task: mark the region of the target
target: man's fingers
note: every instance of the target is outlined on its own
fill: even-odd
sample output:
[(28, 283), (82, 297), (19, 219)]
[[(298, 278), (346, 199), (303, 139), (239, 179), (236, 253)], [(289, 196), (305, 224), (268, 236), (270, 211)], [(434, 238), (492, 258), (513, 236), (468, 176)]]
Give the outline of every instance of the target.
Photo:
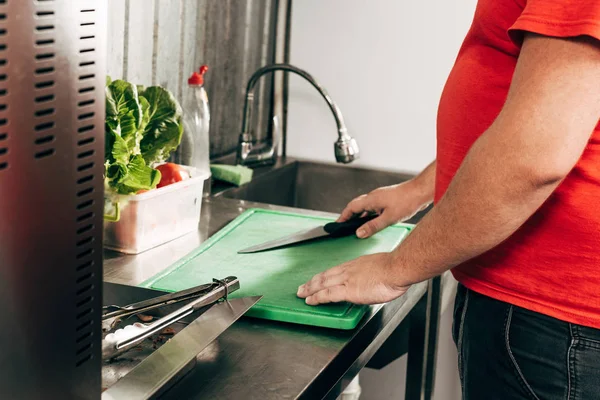
[(366, 223), (360, 227), (357, 231), (357, 237), (362, 238), (367, 238), (384, 229), (393, 223), (387, 217), (385, 211), (380, 216)]
[(356, 198), (350, 202), (342, 212), (338, 218), (337, 222), (344, 222), (349, 220), (358, 214), (362, 214), (365, 211), (367, 211), (367, 206), (368, 200), (367, 195), (363, 195)]
[(340, 285), (344, 282), (345, 278), (344, 269), (341, 265), (319, 274), (315, 275), (310, 281), (299, 287), (297, 295), (302, 298), (306, 298), (318, 292), (330, 287)]
[(335, 303), (345, 301), (347, 296), (347, 291), (345, 285), (336, 285), (338, 286), (329, 287), (314, 294), (306, 298), (306, 304), (312, 305), (316, 305), (328, 303)]

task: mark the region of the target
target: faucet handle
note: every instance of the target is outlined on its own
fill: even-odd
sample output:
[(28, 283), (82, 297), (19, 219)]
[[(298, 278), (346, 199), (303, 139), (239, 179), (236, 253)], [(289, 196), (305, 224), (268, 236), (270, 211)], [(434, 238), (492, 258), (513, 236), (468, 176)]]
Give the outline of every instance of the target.
[(281, 135), (280, 123), (278, 117), (274, 115), (273, 119), (272, 132), (272, 139), (270, 145), (262, 149), (256, 149), (252, 141), (252, 135), (244, 131), (240, 136), (240, 141), (238, 146), (237, 161), (238, 164), (251, 166), (252, 165), (267, 165), (275, 163), (278, 153), (278, 147)]

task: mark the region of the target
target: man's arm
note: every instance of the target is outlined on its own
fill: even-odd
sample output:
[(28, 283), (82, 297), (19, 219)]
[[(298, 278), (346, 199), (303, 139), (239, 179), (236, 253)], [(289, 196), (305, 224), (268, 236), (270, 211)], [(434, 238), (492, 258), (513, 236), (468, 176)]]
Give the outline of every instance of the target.
[[(300, 297), (306, 297), (309, 304), (345, 300), (361, 303), (385, 300), (400, 296), (408, 285), (433, 277), (496, 246), (517, 230), (543, 203), (572, 169), (580, 157), (600, 116), (600, 43), (590, 38), (560, 39), (528, 34), (525, 39), (505, 106), (493, 125), (475, 142), (451, 183), (445, 195), (408, 237), (387, 259), (367, 257), (349, 262), (317, 276), (299, 290)], [(383, 287), (388, 296), (373, 298), (376, 290), (381, 292)], [(359, 283), (365, 279), (372, 282), (380, 280), (383, 285)], [(361, 276), (361, 268), (367, 272), (369, 276)], [(383, 266), (368, 265), (378, 263)]]
[(435, 189), (436, 167), (437, 161), (435, 160), (427, 166), (423, 171), (412, 180), (413, 184), (420, 192), (423, 205), (428, 205), (433, 202)]
[(572, 169), (580, 157), (600, 117), (600, 44), (592, 39), (567, 40), (528, 35), (525, 40), (505, 106), (493, 125), (474, 144), (440, 202), (407, 239), (394, 253), (395, 260), (402, 267), (400, 284), (419, 282), (439, 274), (496, 246), (517, 230), (543, 203)]

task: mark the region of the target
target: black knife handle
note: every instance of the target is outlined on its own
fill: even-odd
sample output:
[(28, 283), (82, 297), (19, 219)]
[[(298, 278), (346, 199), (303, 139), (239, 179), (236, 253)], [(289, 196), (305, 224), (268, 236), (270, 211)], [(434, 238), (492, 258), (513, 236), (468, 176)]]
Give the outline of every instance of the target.
[(331, 237), (341, 237), (353, 235), (355, 234), (359, 227), (377, 217), (379, 215), (375, 214), (373, 215), (369, 215), (365, 217), (359, 218), (354, 218), (349, 220), (345, 222), (333, 222), (329, 223), (324, 226), (324, 230), (329, 233)]

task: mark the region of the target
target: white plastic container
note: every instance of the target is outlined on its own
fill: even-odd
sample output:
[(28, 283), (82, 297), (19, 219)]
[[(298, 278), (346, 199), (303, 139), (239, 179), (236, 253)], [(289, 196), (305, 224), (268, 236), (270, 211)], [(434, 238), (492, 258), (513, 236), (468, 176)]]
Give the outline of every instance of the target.
[(137, 195), (117, 195), (120, 211), (120, 219), (116, 222), (104, 221), (104, 247), (128, 254), (137, 254), (175, 239), (198, 229), (202, 204), (203, 186), (208, 175), (194, 168), (184, 166), (183, 168), (189, 172), (191, 178)]
[(349, 384), (342, 394), (339, 396), (338, 400), (359, 400), (361, 395), (362, 390), (359, 383), (359, 376), (357, 375)]

